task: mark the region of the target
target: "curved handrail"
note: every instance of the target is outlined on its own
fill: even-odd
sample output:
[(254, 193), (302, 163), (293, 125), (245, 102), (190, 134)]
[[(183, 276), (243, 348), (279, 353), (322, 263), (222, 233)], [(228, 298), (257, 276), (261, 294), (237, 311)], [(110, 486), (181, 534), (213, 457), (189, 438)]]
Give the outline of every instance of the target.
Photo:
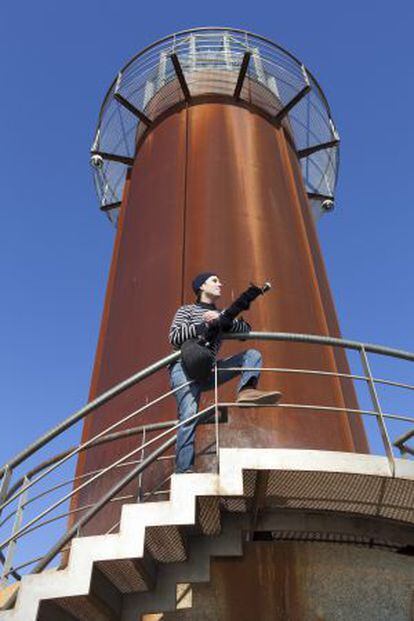
[[(25, 450), (21, 452), (2, 469), (2, 474), (10, 474), (12, 469), (71, 426), (84, 418), (96, 408), (179, 358), (181, 352), (174, 352), (119, 383), (73, 414), (42, 436)], [(363, 362), (367, 352), (414, 362), (414, 353), (373, 344), (327, 336), (295, 333), (269, 332), (251, 332), (247, 334), (228, 334), (223, 337), (228, 340), (269, 340), (277, 342), (292, 342), (310, 344), (354, 350), (359, 352)], [(13, 546), (20, 537), (30, 533), (34, 524), (39, 527), (38, 521), (68, 499), (75, 493), (114, 466), (177, 430), (184, 422), (175, 423), (171, 420), (168, 424), (169, 429), (150, 441), (145, 441), (145, 430), (153, 425), (144, 425), (119, 432), (107, 434), (113, 427), (103, 431), (85, 444), (69, 450), (70, 456), (99, 443), (118, 439), (125, 434), (135, 434), (143, 432), (142, 444), (113, 464), (102, 470), (94, 472), (91, 480), (83, 484), (46, 509), (38, 516), (23, 526), (18, 526), (6, 540), (2, 542), (1, 547), (8, 545)], [(81, 509), (88, 510), (71, 530), (52, 547), (54, 557), (79, 528), (92, 518), (101, 507), (118, 493), (130, 476), (136, 476), (144, 471), (146, 467), (160, 456), (163, 451), (174, 443), (175, 437), (170, 439), (163, 446), (144, 458), (143, 454), (135, 467), (109, 491), (92, 506), (86, 506)], [(373, 410), (355, 410), (330, 406), (295, 404), (283, 404), (279, 407), (309, 409), (340, 412), (345, 411), (351, 414), (377, 417), (385, 448), (390, 464), (390, 472), (394, 475), (394, 462), (391, 445), (384, 423), (384, 419), (414, 422), (413, 418), (384, 413), (373, 397)], [(8, 476), (4, 477), (0, 489), (4, 502), (0, 507), (5, 506), (12, 500), (20, 497), (20, 504), (12, 514), (16, 515), (29, 503), (21, 496), (35, 480), (29, 482), (27, 473), (18, 483), (25, 481), (21, 491), (11, 498), (7, 492)], [(332, 374), (351, 379), (365, 380), (375, 393), (375, 383), (382, 382), (414, 390), (414, 386), (386, 380), (375, 379), (366, 360), (365, 375), (357, 375), (348, 373)], [(331, 374), (330, 372), (305, 369), (262, 368), (263, 371)], [(65, 451), (56, 457), (50, 458), (30, 471), (32, 473), (48, 466), (69, 452)], [(50, 551), (34, 569), (39, 572), (51, 559)], [(58, 485), (32, 498), (31, 502), (62, 486)], [(4, 576), (14, 575), (17, 579), (14, 568), (8, 563), (8, 569)], [(170, 392), (143, 406), (146, 408), (171, 394)], [(218, 406), (234, 406), (238, 404), (218, 403), (216, 394), (215, 401), (216, 412)], [(167, 423), (153, 423), (154, 428), (165, 428)], [(141, 409), (127, 415), (128, 419), (140, 412)], [(205, 412), (200, 410), (193, 418), (198, 418)], [(216, 439), (216, 450), (218, 455), (219, 443)], [(15, 482), (11, 489), (15, 492), (17, 487)], [(4, 558), (0, 551), (0, 561), (4, 563)], [(219, 422), (216, 415), (216, 427)], [(123, 419), (116, 424), (123, 423)], [(4, 521), (8, 521), (9, 515)]]
[[(247, 30), (230, 27), (218, 27), (213, 26), (209, 27), (197, 27), (176, 32), (165, 36), (150, 44), (138, 52), (125, 63), (120, 70), (121, 74), (134, 63), (139, 58), (154, 48), (158, 47), (159, 45), (176, 37), (201, 32), (232, 32), (253, 37), (278, 49), (285, 54), (299, 66), (300, 68), (303, 64), (295, 55), (279, 44), (266, 37)], [(311, 71), (306, 67), (307, 72), (317, 87), (319, 92), (330, 115), (331, 111), (329, 104), (321, 86)], [(102, 113), (117, 81), (116, 77), (107, 90), (98, 117), (98, 126), (102, 118)]]
[[(126, 172), (131, 165), (142, 142), (167, 114), (172, 114), (188, 105), (196, 105), (202, 102), (205, 96), (227, 104), (241, 106), (277, 125), (287, 115), (285, 124), (302, 163), (312, 156), (312, 174), (304, 173), (306, 189), (313, 197), (334, 196), (339, 168), (339, 137), (326, 96), (314, 75), (296, 56), (280, 45), (263, 36), (241, 29), (212, 26), (188, 29), (168, 35), (150, 44), (129, 59), (119, 71), (107, 90), (100, 108), (92, 148), (95, 184), (101, 208), (113, 223), (119, 212)], [(248, 98), (246, 87), (235, 97), (238, 76), (248, 80), (250, 84), (256, 84), (266, 96), (255, 96), (255, 89), (250, 89)], [(185, 104), (175, 80), (177, 62), (182, 69), (182, 75), (187, 74), (188, 83), (185, 88)], [(205, 69), (207, 61), (217, 74), (205, 83), (200, 77), (200, 69)], [(297, 105), (306, 96), (310, 102), (305, 115), (303, 107)], [(242, 56), (252, 58), (249, 68), (243, 65)], [(317, 146), (319, 155), (315, 158), (313, 148)]]
[[(180, 352), (174, 352), (117, 384), (112, 388), (104, 393), (70, 416), (61, 423), (51, 429), (22, 451), (17, 454), (0, 468), (0, 479), (3, 477), (8, 468), (14, 468), (36, 452), (46, 444), (84, 418), (95, 409), (134, 385), (175, 361), (180, 357)], [(373, 344), (327, 336), (296, 333), (270, 332), (252, 332), (244, 334), (242, 339), (237, 334), (228, 334), (224, 336), (224, 340), (260, 340), (289, 341), (341, 347), (346, 349), (363, 350), (373, 353), (414, 361), (414, 353)]]
[(375, 344), (362, 342), (334, 337), (309, 334), (293, 333), (265, 332), (258, 332), (252, 331), (241, 338), (239, 335), (231, 334), (226, 335), (224, 339), (237, 340), (263, 340), (288, 341), (308, 343), (331, 346), (335, 346), (357, 350), (363, 349), (368, 352), (380, 354), (407, 360), (414, 361), (414, 353), (402, 350), (382, 346)]

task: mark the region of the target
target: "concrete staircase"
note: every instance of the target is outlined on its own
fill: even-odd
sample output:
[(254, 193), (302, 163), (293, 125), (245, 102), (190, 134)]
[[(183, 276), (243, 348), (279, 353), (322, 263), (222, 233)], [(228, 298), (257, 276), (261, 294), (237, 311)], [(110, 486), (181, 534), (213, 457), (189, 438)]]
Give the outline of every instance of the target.
[[(312, 451), (281, 449), (221, 449), (220, 454), (220, 474), (196, 474), (176, 475), (172, 476), (170, 501), (123, 505), (119, 533), (73, 539), (67, 568), (23, 577), (15, 606), (0, 613), (0, 619), (6, 621), (137, 621), (144, 613), (175, 610), (177, 599), (176, 584), (209, 581), (210, 559), (215, 556), (242, 556), (242, 532), (252, 528), (252, 517), (264, 509), (291, 508), (291, 515), (303, 516), (303, 512), (309, 510), (328, 515), (332, 510), (351, 514), (355, 529), (355, 516), (359, 514), (366, 520), (375, 515), (376, 525), (380, 519), (384, 527), (375, 533), (358, 531), (357, 535), (390, 539), (397, 545), (405, 543), (404, 523), (410, 529), (414, 523), (414, 464), (403, 460), (397, 460), (395, 476), (391, 475), (386, 458), (329, 451)], [(304, 523), (302, 532), (309, 532), (309, 527)], [(392, 498), (391, 510), (387, 499)]]

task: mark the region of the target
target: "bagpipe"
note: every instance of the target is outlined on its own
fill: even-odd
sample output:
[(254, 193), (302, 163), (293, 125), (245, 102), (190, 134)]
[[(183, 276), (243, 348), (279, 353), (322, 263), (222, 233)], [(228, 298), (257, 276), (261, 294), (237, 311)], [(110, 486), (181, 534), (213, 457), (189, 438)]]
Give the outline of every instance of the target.
[(266, 282), (262, 287), (252, 284), (227, 308), (220, 312), (219, 317), (205, 325), (205, 328), (197, 338), (189, 339), (184, 342), (181, 348), (182, 363), (188, 377), (194, 380), (201, 381), (208, 380), (215, 361), (215, 356), (214, 352), (211, 348), (222, 333), (230, 331), (233, 325), (233, 321), (240, 313), (249, 309), (252, 302), (258, 297), (268, 291), (271, 287), (270, 283)]

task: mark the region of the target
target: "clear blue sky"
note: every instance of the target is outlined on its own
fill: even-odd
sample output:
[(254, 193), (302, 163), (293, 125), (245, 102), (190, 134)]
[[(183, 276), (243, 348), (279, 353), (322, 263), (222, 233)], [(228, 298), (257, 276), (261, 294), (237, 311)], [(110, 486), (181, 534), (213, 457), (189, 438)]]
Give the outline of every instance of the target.
[[(321, 222), (319, 231), (344, 337), (414, 350), (412, 272), (414, 260), (413, 169), (414, 84), (413, 77), (413, 3), (397, 1), (392, 3), (305, 1), (276, 3), (200, 2), (151, 3), (97, 0), (63, 2), (27, 1), (3, 4), (0, 23), (1, 105), (1, 291), (0, 321), (1, 433), (1, 463), (86, 401), (114, 235), (114, 230), (99, 210), (93, 187), (88, 154), (102, 97), (119, 68), (139, 49), (165, 35), (191, 26), (218, 25), (245, 28), (271, 38), (297, 55), (318, 78), (327, 96), (342, 139), (341, 165), (336, 211)], [(407, 382), (412, 370), (403, 366)]]

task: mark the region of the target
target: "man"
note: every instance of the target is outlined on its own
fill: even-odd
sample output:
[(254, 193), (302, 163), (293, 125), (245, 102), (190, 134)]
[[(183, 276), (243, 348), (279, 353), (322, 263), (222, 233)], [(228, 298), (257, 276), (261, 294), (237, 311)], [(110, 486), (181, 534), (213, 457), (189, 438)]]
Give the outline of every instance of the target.
[[(192, 285), (196, 298), (195, 304), (186, 305), (179, 308), (173, 320), (169, 334), (170, 342), (178, 350), (187, 339), (195, 338), (203, 334), (211, 323), (217, 320), (220, 314), (215, 304), (221, 295), (222, 284), (215, 272), (203, 272), (194, 278)], [(217, 361), (218, 373), (218, 383), (223, 384), (236, 376), (241, 372), (225, 370), (234, 367), (240, 367), (254, 370), (242, 370), (238, 388), (237, 403), (247, 406), (253, 404), (276, 404), (282, 395), (277, 391), (265, 392), (257, 389), (262, 359), (260, 352), (254, 349), (248, 349), (227, 359)], [(214, 388), (214, 375), (202, 382), (189, 379), (182, 364), (182, 360), (178, 359), (170, 368), (171, 385), (172, 389), (178, 389), (175, 393), (180, 423), (197, 414), (201, 392)], [(178, 428), (176, 448), (176, 473), (192, 472), (195, 457), (194, 444), (197, 418)], [(242, 319), (234, 319), (225, 332), (238, 333), (246, 333), (250, 331), (250, 325)], [(220, 333), (209, 346), (216, 356), (221, 343)]]

